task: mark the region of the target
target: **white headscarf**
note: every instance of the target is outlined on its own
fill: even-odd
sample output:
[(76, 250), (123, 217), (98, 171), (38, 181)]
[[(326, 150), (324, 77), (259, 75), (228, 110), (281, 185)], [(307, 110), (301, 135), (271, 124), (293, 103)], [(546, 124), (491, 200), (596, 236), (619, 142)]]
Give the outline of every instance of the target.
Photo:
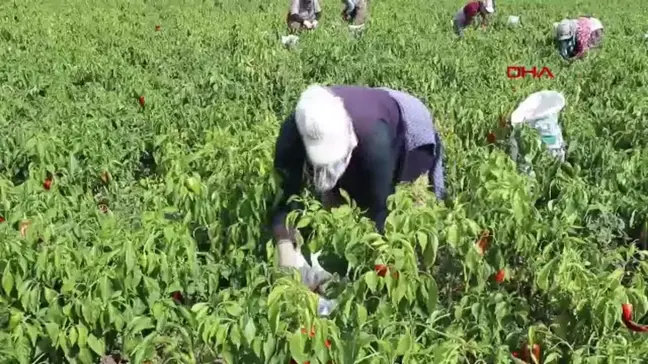
[(357, 144), (357, 141), (351, 144), (347, 156), (342, 160), (323, 166), (314, 166), (314, 172), (313, 181), (315, 188), (318, 193), (326, 192), (333, 189), (346, 170), (351, 160), (353, 150)]
[(297, 104), (295, 115), (296, 124), (303, 141), (308, 159), (313, 167), (314, 173), (313, 180), (317, 192), (323, 192), (331, 190), (344, 173), (351, 159), (352, 153), (358, 143), (351, 119), (344, 106), (343, 100), (336, 96), (327, 88), (317, 85), (311, 85), (303, 92)]
[(494, 1), (492, 0), (486, 0), (484, 1), (485, 5), (485, 8), (487, 12), (491, 14), (493, 13), (495, 9), (494, 8)]

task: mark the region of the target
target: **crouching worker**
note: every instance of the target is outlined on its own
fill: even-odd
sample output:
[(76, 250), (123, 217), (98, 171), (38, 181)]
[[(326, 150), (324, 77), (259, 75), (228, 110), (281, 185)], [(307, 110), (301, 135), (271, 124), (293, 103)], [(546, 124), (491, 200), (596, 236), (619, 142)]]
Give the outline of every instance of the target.
[(456, 14), (453, 21), (455, 33), (462, 38), (465, 29), (473, 23), (475, 18), (480, 14), (482, 19), (481, 23), (482, 27), (486, 27), (488, 15), (494, 12), (494, 5), (491, 1), (488, 6), (484, 1), (472, 1), (459, 10)]
[(316, 28), (321, 15), (321, 9), (319, 0), (292, 0), (290, 10), (287, 16), (287, 22), (290, 33), (295, 33), (304, 29), (308, 30)]
[(591, 17), (581, 17), (578, 19), (564, 19), (555, 26), (556, 34), (556, 41), (559, 53), (563, 59), (569, 60), (582, 58), (590, 49), (600, 46), (603, 36), (603, 26), (599, 19)]
[(390, 89), (349, 86), (333, 86), (329, 87), (312, 85), (301, 94), (295, 110), (282, 125), (276, 145), (274, 165), (280, 177), (283, 196), (273, 219), (273, 232), (276, 240), (280, 266), (301, 268), (304, 281), (313, 291), (331, 276), (326, 273), (314, 274), (310, 268), (303, 265), (303, 258), (295, 248), (292, 228), (286, 226), (286, 217), (289, 212), (300, 207), (295, 203), (287, 203), (290, 197), (301, 193), (305, 185), (303, 178), (304, 169), (311, 171), (313, 185), (327, 208), (340, 203), (339, 190), (344, 189), (375, 223), (378, 231), (383, 234), (387, 214), (387, 198), (395, 192), (395, 185), (399, 182), (411, 182), (426, 173), (438, 199), (444, 198), (444, 173), (442, 163), (442, 146), (440, 137), (433, 124), (432, 115), (421, 100), (408, 94)]
[(345, 21), (349, 22), (350, 26), (357, 28), (363, 27), (367, 20), (368, 16), (368, 0), (342, 0), (345, 7), (342, 12), (342, 16)]

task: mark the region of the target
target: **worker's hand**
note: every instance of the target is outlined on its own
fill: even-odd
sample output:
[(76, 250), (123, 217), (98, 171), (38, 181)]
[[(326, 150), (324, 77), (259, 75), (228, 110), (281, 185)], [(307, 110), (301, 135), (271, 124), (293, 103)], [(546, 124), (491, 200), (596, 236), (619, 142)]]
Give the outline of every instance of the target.
[(312, 291), (321, 293), (325, 284), (334, 277), (328, 272), (324, 270), (320, 270), (312, 268), (308, 264), (299, 268), (302, 278), (302, 282)]
[(310, 21), (306, 20), (303, 22), (303, 26), (308, 29), (312, 29), (313, 28), (313, 24)]
[(319, 21), (315, 20), (310, 24), (312, 24), (312, 28), (316, 28), (318, 26), (318, 22)]

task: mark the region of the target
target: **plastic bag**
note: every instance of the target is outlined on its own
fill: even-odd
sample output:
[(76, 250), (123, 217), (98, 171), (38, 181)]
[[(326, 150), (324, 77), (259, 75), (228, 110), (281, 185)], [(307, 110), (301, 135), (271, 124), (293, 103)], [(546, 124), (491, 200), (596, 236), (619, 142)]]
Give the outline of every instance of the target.
[(507, 23), (510, 25), (518, 25), (520, 22), (520, 17), (518, 16), (514, 16), (512, 15), (508, 17)]
[(286, 36), (282, 36), (281, 39), (281, 43), (285, 46), (291, 48), (289, 47), (294, 47), (297, 45), (299, 38), (298, 36), (294, 35), (290, 35)]
[(337, 305), (337, 302), (334, 300), (329, 300), (321, 296), (320, 296), (318, 304), (318, 314), (321, 316), (326, 317), (330, 315)]
[(549, 90), (544, 90), (530, 95), (525, 99), (511, 115), (511, 124), (514, 129), (510, 139), (511, 148), (510, 149), (510, 157), (519, 164), (521, 169), (529, 174), (533, 172), (524, 160), (524, 153), (520, 153), (518, 145), (518, 139), (519, 133), (515, 129), (521, 125), (526, 124), (538, 130), (542, 141), (547, 147), (550, 153), (562, 162), (565, 160), (565, 144), (559, 122), (560, 113), (565, 105), (565, 98), (561, 93)]

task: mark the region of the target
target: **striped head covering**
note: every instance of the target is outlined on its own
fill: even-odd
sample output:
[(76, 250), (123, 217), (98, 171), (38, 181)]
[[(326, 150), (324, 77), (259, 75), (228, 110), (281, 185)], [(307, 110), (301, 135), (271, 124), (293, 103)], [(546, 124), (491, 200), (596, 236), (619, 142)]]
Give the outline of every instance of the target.
[(570, 19), (564, 19), (559, 23), (557, 24), (556, 29), (556, 40), (561, 41), (567, 40), (573, 37), (577, 34), (579, 24), (576, 20)]

